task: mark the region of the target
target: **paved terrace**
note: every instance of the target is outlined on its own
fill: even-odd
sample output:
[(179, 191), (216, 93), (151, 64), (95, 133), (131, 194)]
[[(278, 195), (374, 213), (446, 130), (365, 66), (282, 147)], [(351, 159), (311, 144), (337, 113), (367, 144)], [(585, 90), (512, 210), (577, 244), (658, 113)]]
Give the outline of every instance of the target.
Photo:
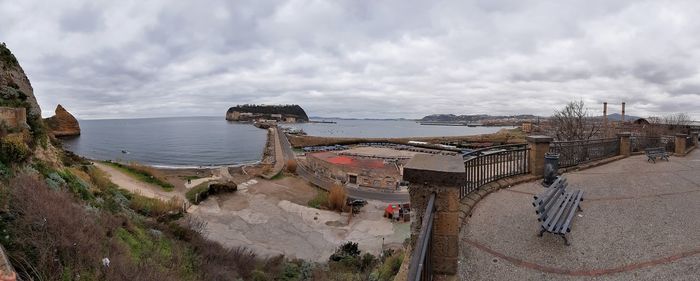
[(700, 280), (700, 153), (696, 150), (685, 157), (671, 157), (669, 162), (646, 163), (646, 156), (634, 156), (595, 168), (566, 174), (570, 188), (584, 190), (583, 212), (573, 219), (572, 231), (568, 236), (572, 246), (565, 246), (561, 237), (546, 233), (541, 238), (537, 236), (539, 225), (531, 203), (533, 195), (544, 191), (539, 182), (526, 183), (492, 193), (478, 203), (460, 233), (461, 249), (459, 271), (459, 280)]

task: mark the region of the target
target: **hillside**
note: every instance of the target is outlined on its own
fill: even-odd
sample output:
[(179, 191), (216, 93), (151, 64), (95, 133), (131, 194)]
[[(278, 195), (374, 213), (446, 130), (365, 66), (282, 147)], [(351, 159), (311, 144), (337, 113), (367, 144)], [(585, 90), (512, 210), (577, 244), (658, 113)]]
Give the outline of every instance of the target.
[(62, 149), (60, 142), (48, 135), (29, 81), (19, 63), (3, 43), (0, 47), (0, 193), (0, 270), (1, 280), (67, 280), (250, 280), (255, 275), (278, 272), (288, 264), (281, 259), (276, 263), (269, 263), (245, 249), (224, 249), (221, 245), (207, 240), (198, 232), (197, 222), (183, 219), (182, 202), (172, 201), (166, 202), (131, 193), (112, 183), (109, 177), (88, 161)]
[(227, 120), (236, 121), (247, 116), (244, 115), (236, 115), (236, 113), (243, 114), (247, 113), (252, 114), (251, 118), (258, 117), (272, 119), (272, 114), (279, 114), (285, 117), (292, 117), (301, 122), (307, 122), (310, 120), (302, 107), (298, 105), (260, 105), (246, 104), (244, 105), (239, 105), (229, 108), (226, 115)]

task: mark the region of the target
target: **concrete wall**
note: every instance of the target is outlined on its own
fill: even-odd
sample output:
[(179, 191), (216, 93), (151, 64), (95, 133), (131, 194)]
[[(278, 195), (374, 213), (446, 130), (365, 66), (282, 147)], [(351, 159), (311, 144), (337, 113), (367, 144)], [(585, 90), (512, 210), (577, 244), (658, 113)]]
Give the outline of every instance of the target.
[(27, 126), (27, 117), (25, 108), (20, 108), (0, 107), (0, 122), (5, 122), (5, 124), (11, 128), (21, 128)]
[(398, 170), (390, 172), (390, 171), (379, 169), (366, 169), (348, 166), (332, 164), (314, 157), (307, 156), (307, 162), (310, 168), (320, 176), (335, 180), (338, 180), (344, 183), (349, 183), (348, 175), (357, 175), (357, 183), (359, 186), (385, 189), (395, 189), (398, 183), (401, 179), (400, 171)]

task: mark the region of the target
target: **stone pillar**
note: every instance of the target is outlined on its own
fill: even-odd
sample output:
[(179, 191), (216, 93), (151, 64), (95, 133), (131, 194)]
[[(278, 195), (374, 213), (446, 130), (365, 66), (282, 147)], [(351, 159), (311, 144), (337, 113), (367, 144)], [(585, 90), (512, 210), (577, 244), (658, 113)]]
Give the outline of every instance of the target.
[(553, 140), (553, 138), (548, 136), (527, 136), (528, 147), (530, 148), (529, 165), (530, 173), (536, 176), (543, 176), (544, 172), (544, 159), (545, 153), (549, 152), (550, 144)]
[(694, 131), (689, 135), (691, 136), (693, 145), (697, 148), (699, 143), (698, 136), (699, 138), (699, 133), (698, 131)]
[(675, 141), (675, 154), (678, 155), (685, 155), (686, 145), (686, 137), (689, 135), (678, 133), (680, 134), (676, 134)]
[(429, 199), (432, 193), (436, 193), (435, 208), (435, 216), (432, 233), (432, 259), (433, 273), (454, 275), (457, 271), (459, 256), (459, 235), (461, 224), (459, 213), (460, 199), (460, 188), (466, 180), (465, 166), (462, 157), (455, 156), (418, 154), (411, 159), (404, 168), (404, 180), (409, 181), (409, 192), (413, 216), (411, 230), (411, 236), (414, 247), (417, 239)]
[(619, 150), (620, 148), (619, 154), (628, 157), (631, 155), (631, 142), (630, 138), (631, 134), (630, 132), (621, 132), (623, 133), (618, 133), (618, 135), (620, 143)]

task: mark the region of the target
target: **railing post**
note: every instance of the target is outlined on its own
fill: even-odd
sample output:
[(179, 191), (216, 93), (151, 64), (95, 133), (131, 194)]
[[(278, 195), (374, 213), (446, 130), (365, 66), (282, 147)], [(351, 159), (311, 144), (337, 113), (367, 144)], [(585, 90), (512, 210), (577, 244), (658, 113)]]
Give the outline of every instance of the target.
[(631, 154), (631, 150), (632, 150), (631, 146), (631, 142), (630, 138), (631, 134), (630, 132), (620, 132), (622, 133), (618, 133), (619, 141), (619, 155), (626, 156), (624, 157), (629, 157)]
[(686, 145), (686, 140), (687, 134), (684, 134), (680, 133), (675, 135), (675, 154), (678, 155), (683, 156), (685, 155)]
[(528, 147), (530, 148), (530, 156), (529, 163), (530, 173), (536, 176), (542, 176), (544, 173), (544, 159), (545, 153), (549, 152), (550, 144), (553, 140), (553, 138), (548, 136), (527, 136)]
[[(431, 264), (433, 273), (454, 275), (457, 271), (459, 256), (459, 235), (461, 224), (459, 213), (460, 199), (460, 188), (465, 184), (466, 178), (465, 167), (462, 157), (454, 156), (418, 154), (411, 159), (404, 168), (404, 180), (409, 181), (409, 192), (411, 204), (411, 208), (415, 215), (412, 221), (411, 230), (412, 245), (416, 245), (416, 240), (421, 230), (422, 220), (425, 216), (425, 211), (431, 194), (436, 193), (434, 223), (432, 231), (432, 247), (431, 251), (432, 259)], [(429, 267), (424, 270), (431, 270)]]

